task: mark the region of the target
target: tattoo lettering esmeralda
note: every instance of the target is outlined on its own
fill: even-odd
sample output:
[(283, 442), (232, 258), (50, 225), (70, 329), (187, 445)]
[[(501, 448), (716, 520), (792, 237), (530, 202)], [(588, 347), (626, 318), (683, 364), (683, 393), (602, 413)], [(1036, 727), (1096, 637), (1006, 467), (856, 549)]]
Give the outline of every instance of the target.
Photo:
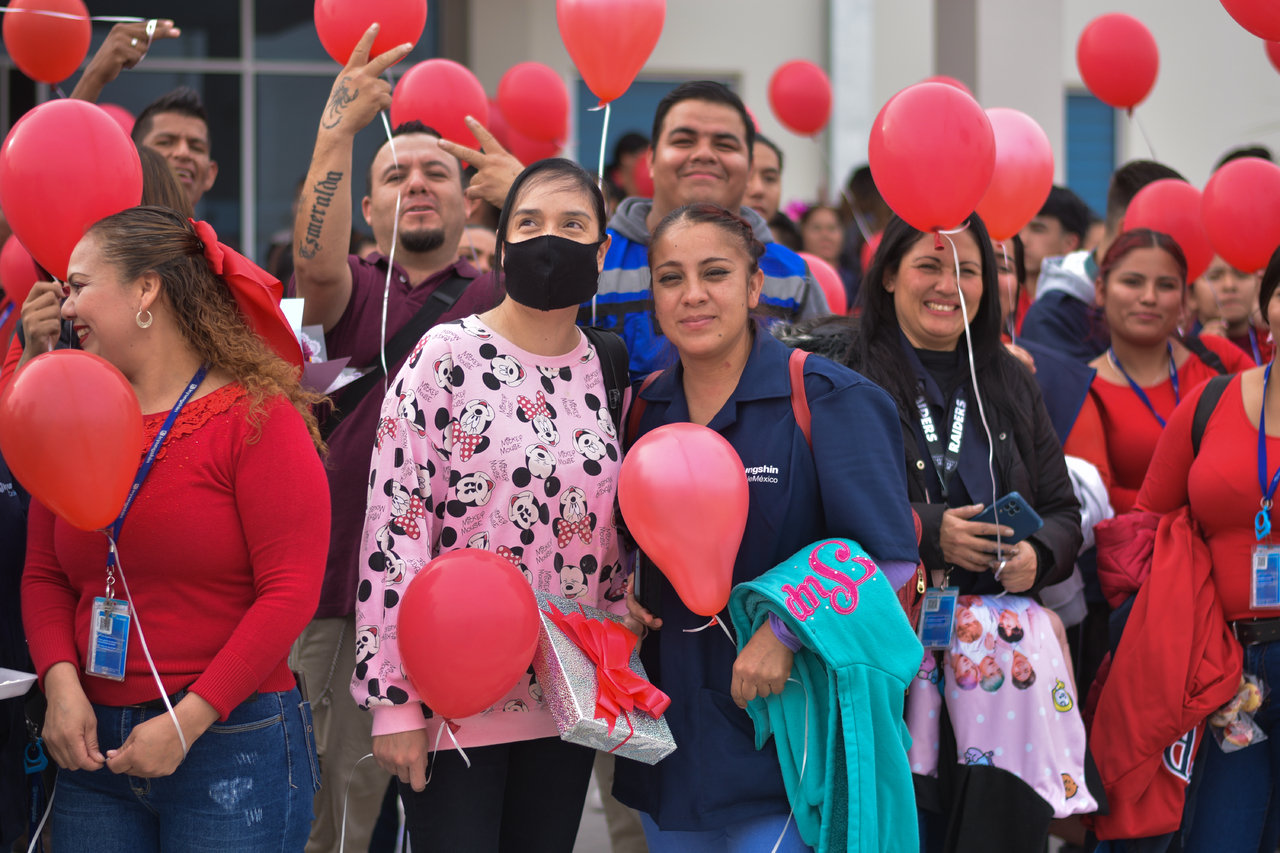
[(329, 171), (324, 179), (313, 185), (312, 192), (314, 199), (311, 208), (305, 236), (299, 241), (298, 254), (303, 258), (312, 259), (320, 249), (319, 239), (321, 235), (325, 216), (336, 192), (339, 188), (344, 172)]
[(336, 127), (342, 119), (345, 108), (353, 102), (359, 95), (360, 90), (358, 88), (352, 91), (347, 86), (352, 77), (346, 76), (341, 79), (334, 90), (324, 113), (322, 120), (323, 128), (332, 129)]

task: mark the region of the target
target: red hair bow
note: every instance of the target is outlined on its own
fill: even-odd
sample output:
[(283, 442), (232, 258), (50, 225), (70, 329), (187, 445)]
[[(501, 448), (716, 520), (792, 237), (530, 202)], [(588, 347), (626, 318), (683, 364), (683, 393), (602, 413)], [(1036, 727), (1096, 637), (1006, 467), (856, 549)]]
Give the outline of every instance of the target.
[(303, 367), (304, 361), (300, 345), (279, 305), (283, 292), (283, 285), (264, 270), (226, 245), (220, 243), (212, 226), (203, 221), (189, 220), (204, 247), (204, 254), (213, 272), (227, 284), (248, 324), (281, 358), (299, 368)]

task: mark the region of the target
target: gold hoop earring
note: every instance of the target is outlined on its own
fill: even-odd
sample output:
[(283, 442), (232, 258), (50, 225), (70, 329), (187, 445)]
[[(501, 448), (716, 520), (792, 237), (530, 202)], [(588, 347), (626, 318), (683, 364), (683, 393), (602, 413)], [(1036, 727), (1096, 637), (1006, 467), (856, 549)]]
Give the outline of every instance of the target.
[(139, 311), (137, 314), (135, 320), (138, 326), (143, 329), (147, 329), (152, 325), (154, 318), (150, 311), (146, 311), (147, 318), (144, 322), (141, 315), (145, 312)]

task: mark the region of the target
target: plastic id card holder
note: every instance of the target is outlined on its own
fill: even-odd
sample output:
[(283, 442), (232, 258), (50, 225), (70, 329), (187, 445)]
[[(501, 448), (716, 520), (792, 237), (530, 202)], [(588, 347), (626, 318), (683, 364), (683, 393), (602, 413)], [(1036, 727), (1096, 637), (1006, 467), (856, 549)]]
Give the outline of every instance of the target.
[(85, 670), (87, 674), (118, 681), (124, 681), (129, 628), (131, 617), (128, 602), (98, 597), (93, 601), (87, 659)]
[(1252, 550), (1252, 564), (1250, 605), (1251, 609), (1273, 609), (1280, 608), (1280, 546), (1264, 545), (1255, 545)]
[(952, 644), (954, 622), (959, 592), (958, 588), (950, 587), (944, 589), (934, 588), (927, 588), (923, 602), (918, 633), (919, 638), (925, 649), (949, 649)]

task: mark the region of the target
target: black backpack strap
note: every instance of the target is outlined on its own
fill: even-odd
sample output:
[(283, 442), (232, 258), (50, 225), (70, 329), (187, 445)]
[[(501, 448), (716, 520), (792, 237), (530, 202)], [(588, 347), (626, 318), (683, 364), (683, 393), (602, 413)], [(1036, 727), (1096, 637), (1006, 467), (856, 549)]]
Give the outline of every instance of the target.
[(1219, 356), (1205, 345), (1198, 336), (1185, 338), (1184, 345), (1204, 363), (1220, 375), (1228, 374), (1229, 372)]
[(1209, 380), (1206, 384), (1196, 405), (1191, 430), (1191, 438), (1193, 449), (1193, 457), (1198, 455), (1202, 439), (1209, 421), (1232, 377), (1228, 375), (1220, 375)]
[(617, 435), (621, 441), (623, 429), (623, 402), (624, 392), (629, 383), (629, 355), (625, 342), (620, 335), (615, 332), (588, 326), (583, 326), (582, 330), (594, 348), (599, 359), (606, 392), (606, 403)]
[[(456, 273), (435, 289), (409, 321), (397, 331), (385, 346), (386, 362), (389, 368), (404, 359), (427, 331), (452, 307), (474, 280)], [(363, 376), (341, 389), (341, 410), (334, 408), (321, 426), (321, 437), (327, 441), (347, 413), (354, 411), (367, 394), (377, 387), (383, 377), (382, 361), (380, 356), (365, 367)]]

